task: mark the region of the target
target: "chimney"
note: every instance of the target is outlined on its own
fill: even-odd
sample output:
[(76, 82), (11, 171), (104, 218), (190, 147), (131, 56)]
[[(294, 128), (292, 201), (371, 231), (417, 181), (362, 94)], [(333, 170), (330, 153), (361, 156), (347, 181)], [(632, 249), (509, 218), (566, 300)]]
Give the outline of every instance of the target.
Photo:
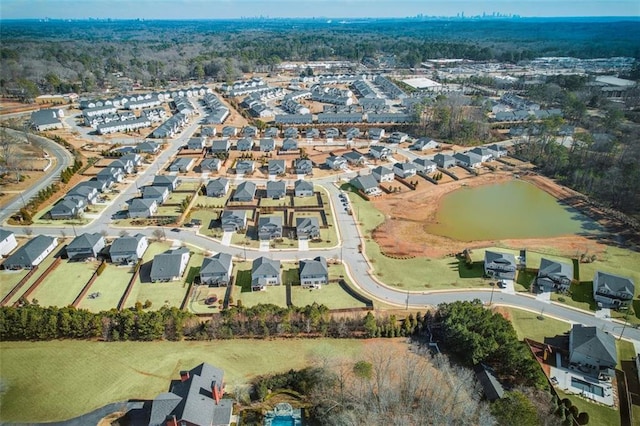
[(216, 405), (218, 405), (223, 394), (222, 386), (215, 383), (217, 382), (213, 381), (211, 387), (212, 385), (212, 395), (215, 401)]
[(189, 371), (180, 371), (181, 382), (185, 382), (185, 381), (189, 380), (190, 376)]

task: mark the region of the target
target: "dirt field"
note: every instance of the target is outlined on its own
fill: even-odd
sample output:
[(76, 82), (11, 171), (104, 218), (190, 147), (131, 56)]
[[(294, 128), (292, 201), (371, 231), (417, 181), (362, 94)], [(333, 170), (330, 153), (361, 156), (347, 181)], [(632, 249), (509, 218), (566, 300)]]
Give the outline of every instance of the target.
[[(514, 178), (511, 172), (498, 171), (462, 180), (433, 185), (422, 178), (416, 192), (403, 188), (402, 192), (371, 201), (376, 208), (383, 212), (388, 219), (374, 231), (373, 237), (385, 253), (396, 256), (440, 257), (459, 252), (466, 248), (475, 248), (498, 245), (498, 244), (516, 248), (525, 246), (532, 250), (553, 248), (560, 254), (573, 255), (577, 252), (587, 250), (593, 253), (601, 253), (606, 246), (591, 239), (574, 235), (551, 238), (463, 242), (440, 236), (430, 234), (425, 231), (427, 225), (434, 222), (442, 197), (464, 185), (471, 187), (507, 181)], [(544, 177), (532, 175), (522, 177), (555, 197), (564, 199), (575, 193)], [(603, 225), (610, 226), (605, 220)]]

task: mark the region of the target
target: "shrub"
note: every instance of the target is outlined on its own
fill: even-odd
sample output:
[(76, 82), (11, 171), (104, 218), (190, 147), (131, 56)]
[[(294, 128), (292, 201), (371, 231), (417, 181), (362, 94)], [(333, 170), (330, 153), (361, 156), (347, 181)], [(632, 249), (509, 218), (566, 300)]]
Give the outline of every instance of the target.
[(103, 272), (107, 265), (106, 262), (102, 262), (98, 267), (96, 271), (96, 273), (99, 277), (100, 276), (102, 272)]
[(581, 425), (587, 425), (589, 422), (589, 416), (587, 412), (582, 412), (578, 415), (577, 420), (578, 424)]

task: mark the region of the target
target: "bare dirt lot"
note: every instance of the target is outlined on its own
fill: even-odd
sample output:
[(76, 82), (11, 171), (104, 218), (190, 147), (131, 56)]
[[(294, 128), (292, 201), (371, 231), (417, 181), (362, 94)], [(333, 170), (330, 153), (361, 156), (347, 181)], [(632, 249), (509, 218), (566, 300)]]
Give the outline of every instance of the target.
[[(552, 238), (465, 242), (430, 234), (426, 231), (427, 225), (434, 223), (442, 197), (464, 185), (470, 187), (507, 181), (514, 178), (512, 172), (498, 171), (462, 180), (434, 185), (422, 179), (415, 192), (404, 188), (402, 192), (371, 200), (374, 206), (385, 214), (387, 220), (374, 231), (373, 237), (386, 254), (393, 256), (440, 257), (460, 252), (466, 248), (476, 248), (496, 245), (500, 244), (515, 247), (525, 246), (533, 250), (554, 248), (559, 254), (575, 255), (576, 251), (602, 252), (606, 246), (598, 242), (581, 236), (571, 235)], [(576, 193), (542, 176), (532, 175), (522, 177), (559, 199), (564, 199)], [(606, 220), (602, 224), (606, 226), (612, 225)]]

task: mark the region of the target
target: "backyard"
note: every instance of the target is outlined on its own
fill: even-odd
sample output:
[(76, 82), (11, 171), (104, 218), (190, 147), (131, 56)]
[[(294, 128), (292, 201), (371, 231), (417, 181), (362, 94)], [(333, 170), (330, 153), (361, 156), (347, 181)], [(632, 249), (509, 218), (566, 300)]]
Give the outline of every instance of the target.
[[(133, 274), (133, 266), (118, 266), (109, 263), (94, 282), (85, 298), (81, 300), (78, 308), (87, 309), (93, 312), (106, 311), (117, 307), (120, 300)], [(93, 292), (100, 295), (93, 298), (89, 297)]]
[(75, 299), (83, 288), (87, 283), (97, 268), (99, 262), (69, 262), (65, 259), (51, 272), (31, 295), (31, 299), (37, 299), (40, 305), (45, 306), (55, 306), (62, 307), (72, 304)]

